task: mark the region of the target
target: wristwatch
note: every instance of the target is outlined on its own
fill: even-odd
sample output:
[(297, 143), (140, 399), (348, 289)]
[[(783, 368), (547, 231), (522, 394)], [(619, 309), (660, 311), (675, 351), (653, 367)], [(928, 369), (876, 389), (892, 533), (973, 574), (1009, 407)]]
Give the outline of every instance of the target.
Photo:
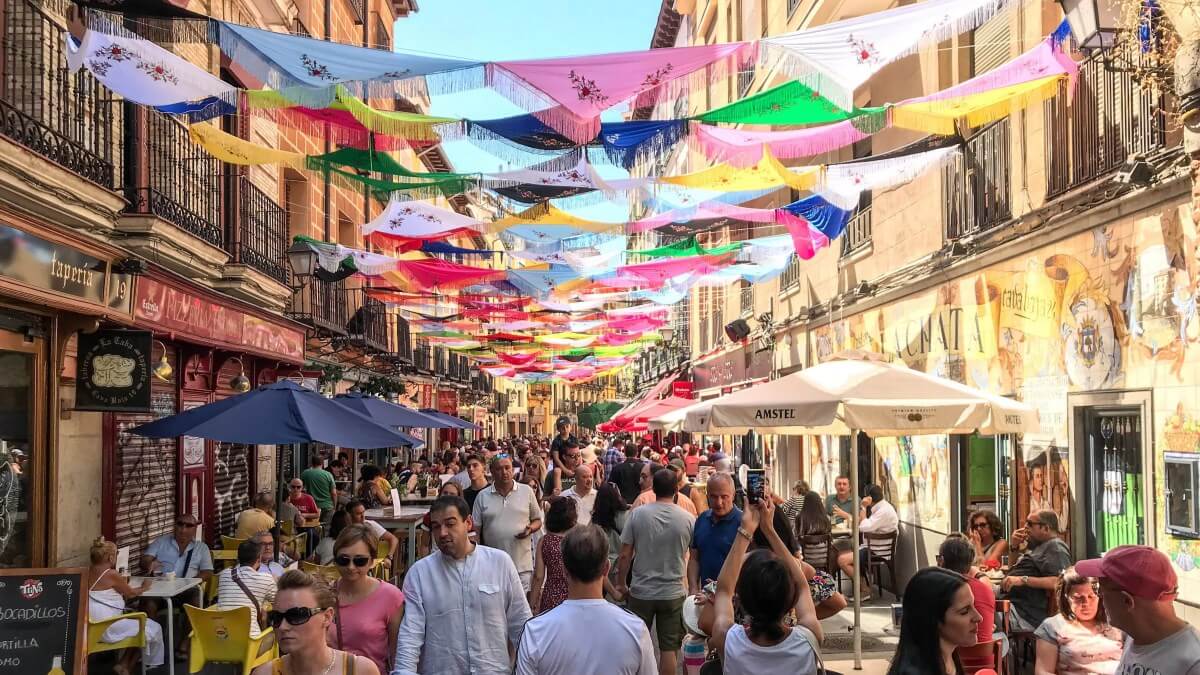
[(752, 540), (752, 535), (744, 528), (740, 526), (737, 530), (737, 534), (742, 536), (748, 540), (748, 541)]
[(1028, 586), (1029, 577), (1026, 575), (1021, 576), (1022, 586)]

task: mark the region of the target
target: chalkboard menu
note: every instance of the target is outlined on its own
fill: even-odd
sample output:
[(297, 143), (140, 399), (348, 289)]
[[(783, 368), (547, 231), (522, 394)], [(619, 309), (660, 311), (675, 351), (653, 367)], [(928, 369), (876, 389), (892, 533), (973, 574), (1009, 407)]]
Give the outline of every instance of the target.
[[(83, 672), (83, 659), (86, 646), (86, 610), (88, 569), (84, 568), (57, 568), (53, 569), (0, 569), (0, 675), (59, 675), (76, 675)], [(60, 670), (52, 670), (57, 663)]]

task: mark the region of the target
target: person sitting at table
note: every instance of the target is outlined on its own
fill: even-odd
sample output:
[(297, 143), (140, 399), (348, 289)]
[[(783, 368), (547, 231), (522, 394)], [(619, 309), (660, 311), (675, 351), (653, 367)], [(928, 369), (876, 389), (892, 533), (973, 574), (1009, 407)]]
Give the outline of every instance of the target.
[(370, 508), (391, 504), (390, 485), (383, 481), (379, 468), (370, 464), (360, 467), (360, 481), (355, 493), (357, 498)]
[(239, 513), (236, 520), (235, 538), (245, 540), (262, 531), (272, 529), (276, 526), (275, 509), (275, 499), (269, 492), (259, 492), (255, 497), (251, 507)]
[(161, 536), (152, 541), (142, 554), (140, 564), (144, 574), (149, 575), (173, 573), (179, 578), (199, 578), (206, 583), (213, 575), (214, 567), (210, 550), (204, 542), (196, 538), (198, 521), (194, 515), (184, 513), (175, 518), (173, 532)]
[(1062, 573), (1056, 587), (1059, 613), (1044, 620), (1034, 633), (1037, 643), (1034, 675), (1070, 675), (1100, 673), (1115, 673), (1121, 658), (1125, 640), (1124, 632), (1108, 624), (1102, 600), (1097, 591), (1097, 579), (1080, 576), (1072, 566)]
[[(898, 515), (894, 507), (884, 499), (881, 487), (870, 483), (864, 489), (864, 497), (858, 510), (859, 532), (865, 534), (896, 534), (899, 523)], [(862, 593), (862, 600), (870, 599), (869, 588), (870, 584), (868, 564), (869, 560), (868, 546), (860, 545), (858, 551), (859, 569), (863, 571), (863, 587), (867, 592)], [(852, 567), (853, 557), (853, 550), (839, 550), (838, 564), (848, 578), (853, 579)], [(836, 505), (833, 512), (844, 519), (849, 520), (851, 515)]]
[(1070, 551), (1060, 537), (1057, 515), (1052, 510), (1032, 512), (1025, 521), (1025, 527), (1015, 530), (1012, 535), (1011, 550), (1021, 550), (1028, 547), (1002, 580), (1001, 587), (1011, 602), (1010, 625), (1016, 631), (1033, 631), (1047, 618), (1048, 594), (1057, 587), (1060, 574), (1073, 563)]
[(296, 562), (281, 550), (276, 557), (275, 550), (275, 539), (270, 531), (262, 531), (254, 535), (250, 540), (257, 542), (260, 547), (260, 571), (271, 574), (275, 579), (281, 577), (286, 570)]
[[(991, 584), (976, 577), (972, 569), (975, 558), (974, 548), (965, 535), (956, 532), (948, 535), (939, 548), (936, 559), (939, 567), (961, 574), (965, 577), (974, 599), (974, 607), (981, 617), (977, 631), (979, 644), (995, 640), (995, 622), (996, 600)], [(989, 667), (996, 665), (989, 663)]]
[(826, 496), (824, 502), (827, 515), (832, 519), (832, 524), (837, 525), (848, 522), (846, 517), (838, 514), (838, 510), (844, 513), (848, 513), (854, 509), (854, 503), (850, 488), (850, 479), (846, 476), (838, 476), (835, 480), (835, 493)]
[(218, 577), (218, 587), (217, 608), (224, 610), (246, 607), (251, 608), (250, 637), (257, 637), (261, 634), (260, 620), (265, 623), (266, 613), (265, 605), (273, 602), (276, 589), (276, 577), (262, 569), (262, 545), (254, 538), (240, 543), (237, 550), (237, 565), (221, 571)]
[(399, 560), (399, 541), (394, 534), (388, 531), (380, 524), (366, 518), (366, 505), (358, 500), (353, 500), (347, 504), (345, 511), (349, 516), (350, 524), (364, 525), (380, 543), (387, 543), (393, 557), (387, 563), (393, 570), (398, 568), (392, 563)]
[(345, 511), (338, 511), (332, 517), (329, 529), (318, 543), (313, 553), (309, 556), (308, 561), (322, 565), (328, 565), (332, 563), (334, 542), (342, 530), (351, 523), (349, 516)]
[[(88, 577), (95, 579), (89, 591), (89, 620), (99, 621), (126, 613), (126, 600), (140, 596), (151, 588), (152, 582), (147, 578), (137, 587), (132, 587), (115, 570), (118, 551), (115, 544), (100, 537), (93, 542), (89, 552), (91, 564)], [(165, 661), (165, 650), (162, 627), (157, 621), (147, 618), (144, 630), (146, 641), (142, 656), (147, 667), (161, 666)], [(101, 637), (101, 642), (116, 643), (137, 635), (139, 631), (139, 623), (133, 619), (122, 619), (111, 624)], [(113, 670), (119, 675), (129, 675), (139, 656), (138, 650), (125, 649)]]
[(990, 510), (982, 509), (972, 512), (969, 518), (970, 527), (968, 536), (976, 551), (976, 565), (998, 568), (1009, 549), (1008, 543), (1003, 534), (1003, 526), (997, 514)]

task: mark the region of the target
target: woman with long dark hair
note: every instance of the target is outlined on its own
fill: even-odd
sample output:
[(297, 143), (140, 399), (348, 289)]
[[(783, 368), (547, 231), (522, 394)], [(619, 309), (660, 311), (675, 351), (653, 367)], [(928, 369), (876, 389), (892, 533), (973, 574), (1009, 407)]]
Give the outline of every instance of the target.
[(608, 554), (610, 570), (605, 586), (606, 593), (615, 598), (617, 561), (621, 548), (621, 533), (627, 520), (630, 508), (624, 500), (618, 488), (613, 483), (604, 483), (598, 487), (591, 518), (591, 524), (599, 526), (605, 533), (609, 545)]
[(974, 607), (974, 596), (964, 575), (941, 568), (933, 567), (920, 570), (910, 580), (905, 588), (899, 642), (887, 675), (963, 675), (963, 668), (955, 652), (956, 648), (973, 646), (978, 642), (977, 627), (982, 617)]
[(795, 532), (798, 538), (816, 535), (828, 535), (832, 529), (832, 525), (819, 494), (810, 491), (805, 497), (803, 504), (795, 519)]
[(980, 509), (971, 513), (968, 521), (970, 524), (969, 537), (976, 551), (976, 564), (982, 565), (986, 564), (998, 566), (1002, 563), (1002, 557), (1008, 553), (1008, 543), (1004, 535), (1002, 522), (995, 512), (985, 509)]

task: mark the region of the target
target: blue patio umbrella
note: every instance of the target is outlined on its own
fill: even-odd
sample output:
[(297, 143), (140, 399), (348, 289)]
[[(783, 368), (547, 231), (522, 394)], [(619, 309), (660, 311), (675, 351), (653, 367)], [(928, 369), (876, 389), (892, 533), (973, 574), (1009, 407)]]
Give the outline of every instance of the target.
[(419, 411), (420, 413), (443, 420), (448, 424), (447, 428), (463, 429), (468, 430), (477, 430), (481, 427), (454, 416), (432, 409), (424, 408)]
[(342, 447), (367, 449), (414, 445), (420, 443), (419, 439), (382, 425), (369, 417), (288, 380), (283, 380), (248, 392), (160, 419), (131, 429), (132, 433), (147, 437), (168, 438), (187, 435), (225, 442), (251, 444), (281, 444), (319, 442)]
[(378, 423), (390, 426), (418, 428), (453, 428), (452, 423), (389, 401), (357, 392), (335, 395), (334, 401), (371, 418)]

